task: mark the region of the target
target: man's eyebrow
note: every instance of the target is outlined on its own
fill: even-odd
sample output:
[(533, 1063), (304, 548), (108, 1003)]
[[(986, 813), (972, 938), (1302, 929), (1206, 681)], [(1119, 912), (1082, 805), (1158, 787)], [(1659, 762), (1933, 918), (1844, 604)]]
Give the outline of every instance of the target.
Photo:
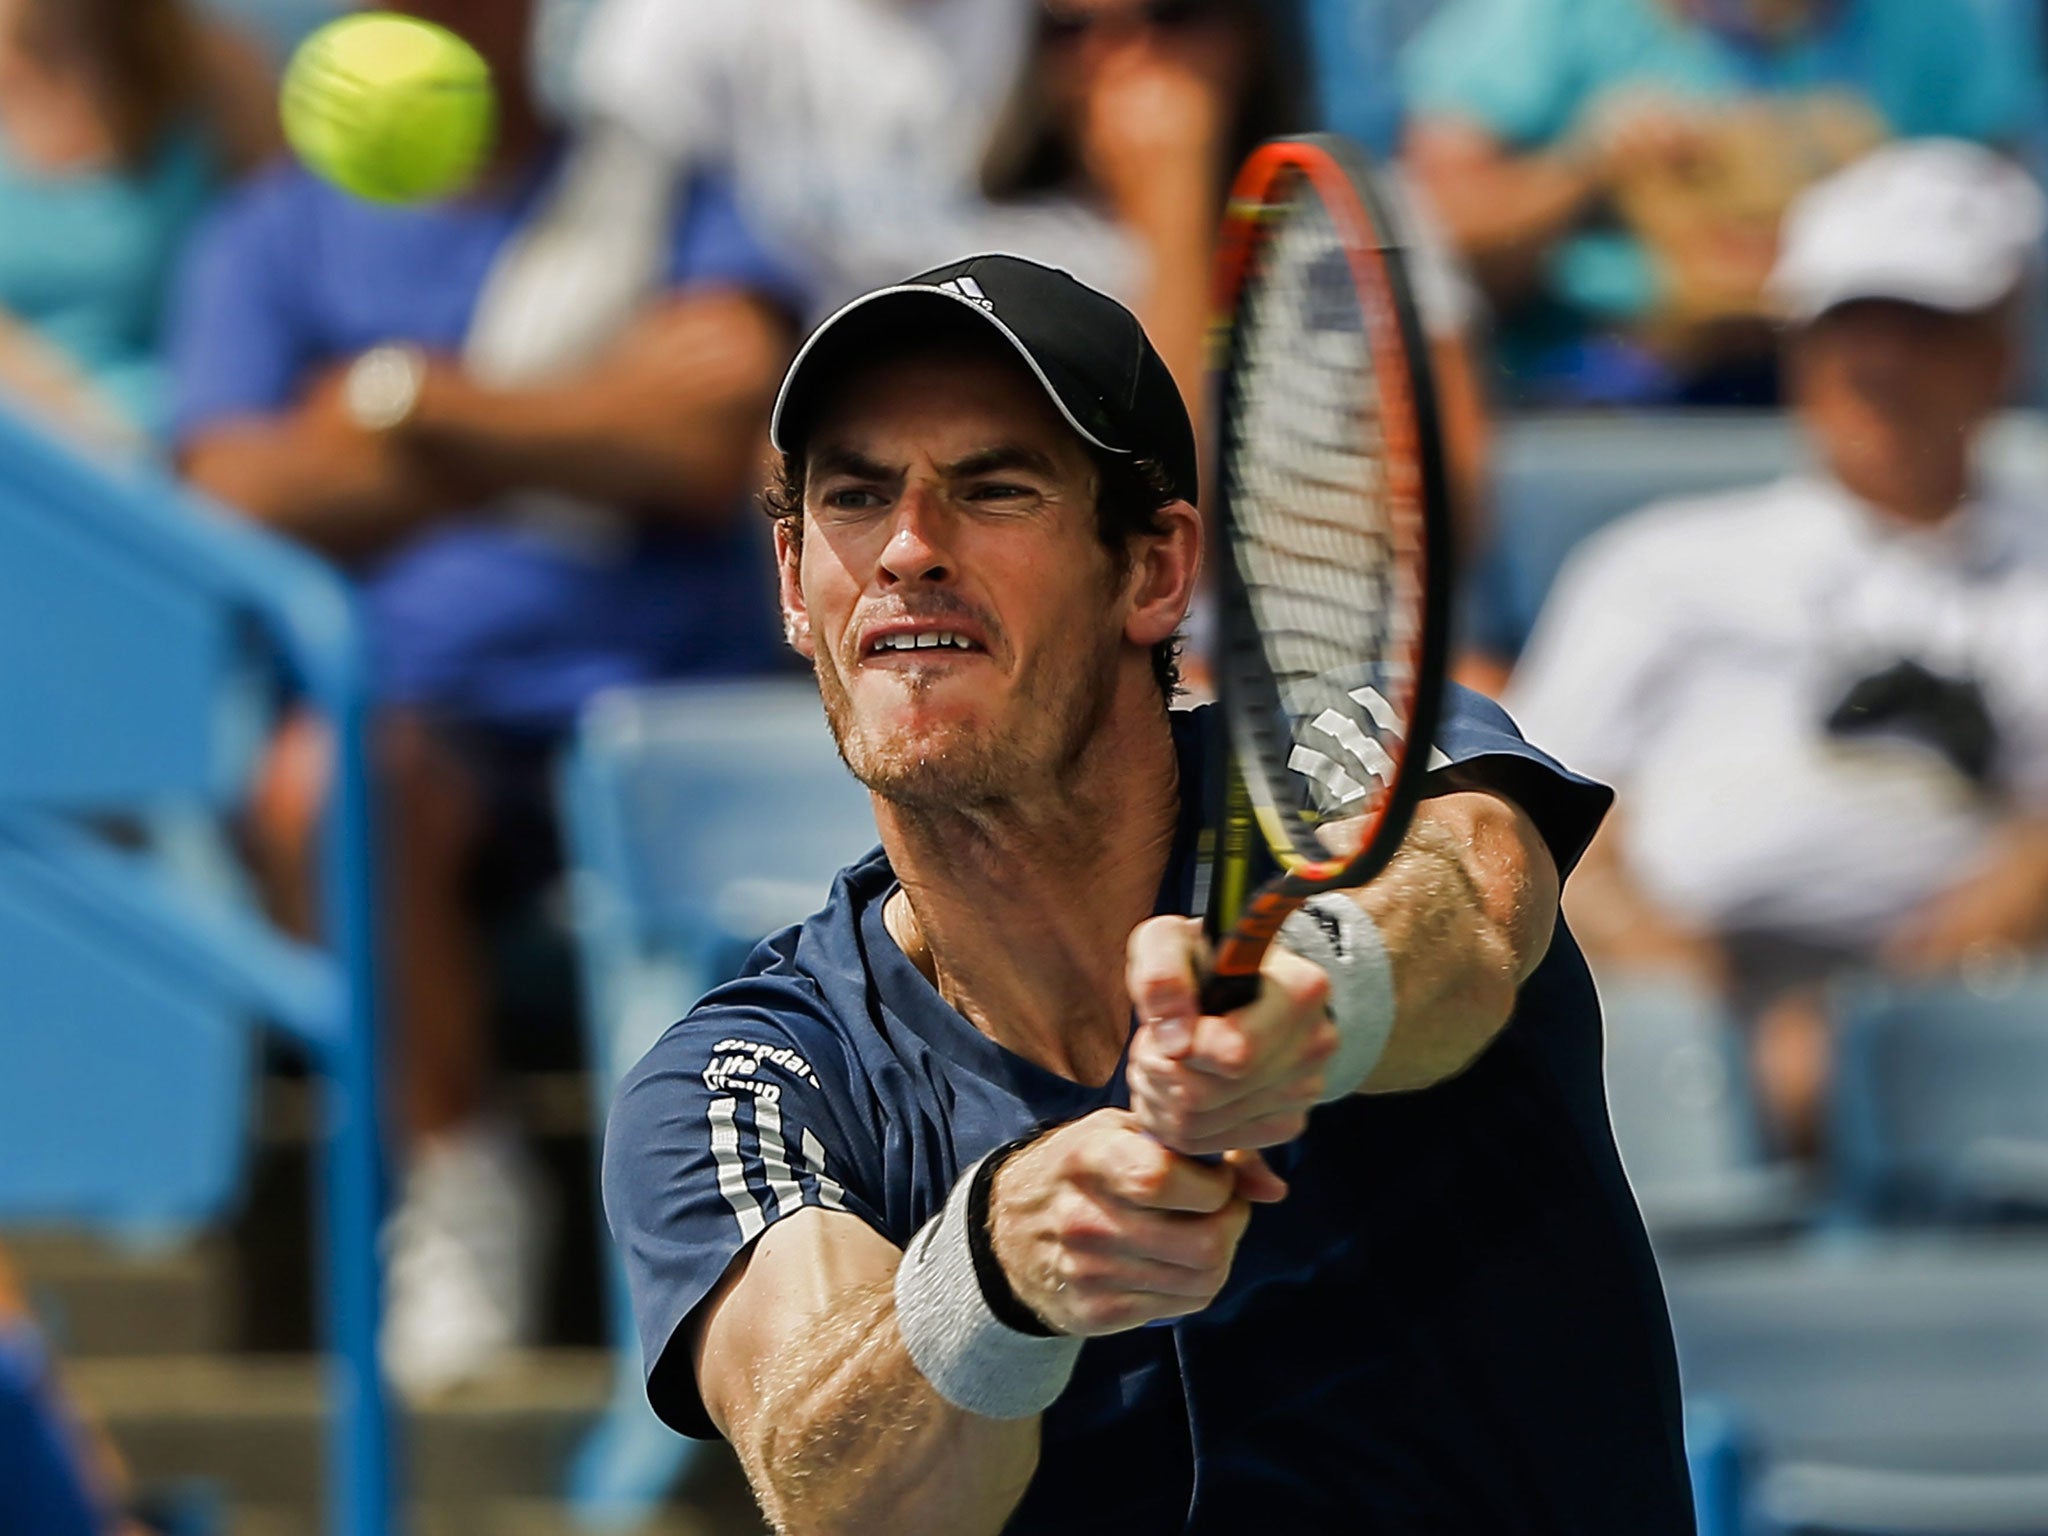
[(1048, 478), (1056, 477), (1057, 467), (1049, 454), (1024, 444), (1000, 444), (971, 454), (952, 463), (941, 466), (941, 473), (948, 479), (966, 479), (1008, 470), (1018, 470)]
[(809, 469), (814, 476), (841, 474), (858, 479), (876, 481), (889, 481), (900, 477), (901, 471), (866, 456), (855, 449), (834, 445), (820, 449), (813, 455)]

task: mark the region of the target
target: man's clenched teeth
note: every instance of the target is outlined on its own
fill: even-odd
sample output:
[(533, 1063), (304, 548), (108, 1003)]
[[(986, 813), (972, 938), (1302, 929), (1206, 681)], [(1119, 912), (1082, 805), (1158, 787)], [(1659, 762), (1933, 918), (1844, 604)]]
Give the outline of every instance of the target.
[(875, 642), (874, 648), (876, 652), (928, 649), (945, 647), (968, 651), (978, 648), (964, 636), (953, 632), (928, 631), (916, 633), (901, 633), (883, 636)]

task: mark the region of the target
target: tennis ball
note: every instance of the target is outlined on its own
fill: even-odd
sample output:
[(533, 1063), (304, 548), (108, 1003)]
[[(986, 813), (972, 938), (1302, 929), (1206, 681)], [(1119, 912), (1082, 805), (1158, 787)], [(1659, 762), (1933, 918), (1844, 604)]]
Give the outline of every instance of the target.
[(495, 99), (488, 65), (471, 45), (451, 31), (423, 20), (387, 12), (366, 12), (336, 20), (311, 34), (292, 57), (282, 87), (280, 110), (286, 138), (308, 168), (344, 190), (381, 203), (406, 204), (446, 197), (462, 190), (478, 172), (489, 153), (495, 130)]

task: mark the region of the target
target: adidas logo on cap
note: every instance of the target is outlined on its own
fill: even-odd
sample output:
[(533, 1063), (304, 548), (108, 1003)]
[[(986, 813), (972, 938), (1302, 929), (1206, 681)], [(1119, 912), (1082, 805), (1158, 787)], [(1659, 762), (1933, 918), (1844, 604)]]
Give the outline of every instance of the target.
[(940, 290), (956, 294), (976, 304), (985, 310), (992, 312), (995, 306), (972, 275), (963, 275), (934, 285)]

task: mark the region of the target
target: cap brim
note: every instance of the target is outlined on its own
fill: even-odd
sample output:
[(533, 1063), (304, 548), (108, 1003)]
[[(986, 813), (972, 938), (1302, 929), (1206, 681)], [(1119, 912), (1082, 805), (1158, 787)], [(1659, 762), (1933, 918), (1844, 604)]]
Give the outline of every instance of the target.
[(844, 348), (870, 336), (886, 335), (900, 322), (912, 337), (918, 312), (951, 320), (972, 316), (1002, 338), (1029, 370), (1066, 423), (1087, 443), (1111, 454), (1128, 455), (1132, 450), (1104, 441), (1082, 423), (1048, 368), (1012, 329), (986, 307), (963, 294), (927, 284), (904, 284), (876, 290), (847, 303), (812, 331), (786, 371), (771, 414), (770, 443), (779, 452), (789, 452), (799, 442), (822, 393), (838, 375), (838, 366), (848, 360)]

